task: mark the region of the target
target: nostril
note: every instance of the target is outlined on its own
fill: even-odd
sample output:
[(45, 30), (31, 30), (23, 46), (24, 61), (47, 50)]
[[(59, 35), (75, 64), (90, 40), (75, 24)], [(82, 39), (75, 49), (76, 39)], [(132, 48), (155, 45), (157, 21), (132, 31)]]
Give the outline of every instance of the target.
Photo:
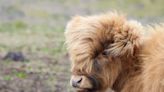
[(81, 77), (79, 80), (77, 80), (78, 85), (82, 80), (82, 79)]

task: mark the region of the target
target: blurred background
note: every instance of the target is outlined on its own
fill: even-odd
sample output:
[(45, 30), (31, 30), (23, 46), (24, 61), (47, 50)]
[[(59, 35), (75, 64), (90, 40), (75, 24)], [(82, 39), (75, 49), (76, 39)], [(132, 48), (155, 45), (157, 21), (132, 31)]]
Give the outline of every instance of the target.
[(108, 11), (116, 10), (127, 13), (129, 19), (135, 19), (139, 21), (144, 25), (163, 22), (164, 20), (164, 0), (0, 0), (0, 92), (74, 92), (73, 89), (69, 86), (70, 70), (70, 64), (67, 52), (64, 43), (64, 30), (67, 23), (73, 15), (91, 15), (95, 14), (104, 13)]

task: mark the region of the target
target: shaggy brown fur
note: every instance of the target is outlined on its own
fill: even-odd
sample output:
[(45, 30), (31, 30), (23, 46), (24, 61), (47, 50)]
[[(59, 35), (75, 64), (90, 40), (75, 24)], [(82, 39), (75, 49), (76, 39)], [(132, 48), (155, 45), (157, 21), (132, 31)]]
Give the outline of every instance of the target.
[(130, 21), (126, 19), (123, 15), (116, 13), (108, 13), (102, 15), (82, 17), (83, 16), (76, 16), (68, 23), (65, 34), (66, 38), (66, 42), (72, 63), (72, 76), (71, 81), (78, 80), (78, 84), (73, 87), (76, 87), (78, 92), (108, 92), (109, 87), (110, 88), (117, 92), (164, 92), (164, 56), (163, 58), (164, 52), (164, 31), (164, 26), (155, 27), (154, 29), (148, 28), (146, 29), (151, 30), (159, 30), (157, 33), (157, 31), (147, 38), (144, 38), (144, 34), (140, 34), (146, 32), (139, 23), (135, 21)]

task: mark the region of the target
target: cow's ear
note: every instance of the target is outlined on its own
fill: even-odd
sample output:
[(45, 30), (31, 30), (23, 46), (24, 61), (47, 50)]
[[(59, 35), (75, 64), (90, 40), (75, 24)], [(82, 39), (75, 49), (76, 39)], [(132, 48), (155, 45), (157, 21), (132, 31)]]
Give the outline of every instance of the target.
[(141, 37), (142, 37), (141, 31), (142, 32), (143, 32), (143, 28), (142, 28), (141, 24), (136, 21), (128, 21), (124, 23), (122, 27), (114, 30), (112, 34), (113, 34), (112, 40), (111, 44), (108, 45), (107, 49), (105, 49), (105, 53), (107, 54), (109, 53), (110, 55), (117, 56), (133, 56), (140, 47), (142, 39)]

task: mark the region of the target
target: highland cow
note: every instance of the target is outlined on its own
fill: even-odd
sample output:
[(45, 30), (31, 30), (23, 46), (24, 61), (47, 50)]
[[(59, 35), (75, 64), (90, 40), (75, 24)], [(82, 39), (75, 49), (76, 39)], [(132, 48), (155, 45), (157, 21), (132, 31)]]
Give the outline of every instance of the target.
[(72, 75), (70, 83), (73, 87), (77, 89), (77, 92), (109, 92), (109, 88), (117, 92), (164, 92), (164, 27), (163, 25), (152, 27), (144, 27), (136, 21), (132, 20), (127, 20), (123, 14), (112, 12), (111, 13), (101, 14), (103, 15), (89, 16), (84, 17), (82, 16), (76, 16), (68, 23), (65, 34), (67, 47), (68, 47), (68, 51), (72, 62), (72, 70), (71, 68)]

